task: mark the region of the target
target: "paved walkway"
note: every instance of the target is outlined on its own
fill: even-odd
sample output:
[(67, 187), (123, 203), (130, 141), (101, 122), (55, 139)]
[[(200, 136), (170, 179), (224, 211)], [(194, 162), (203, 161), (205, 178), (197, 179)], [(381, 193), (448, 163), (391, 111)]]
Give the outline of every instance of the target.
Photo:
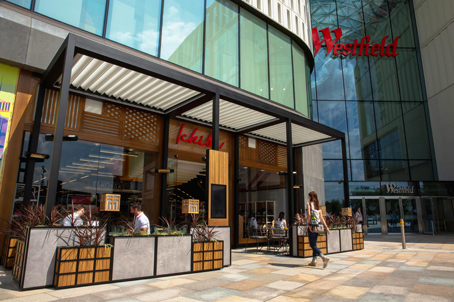
[(219, 271), (179, 276), (100, 285), (61, 290), (47, 289), (21, 292), (17, 290), (17, 285), (11, 278), (11, 271), (0, 271), (0, 300), (9, 301), (51, 301), (55, 300), (74, 301), (177, 301), (181, 302), (214, 301), (280, 301), (284, 302), (303, 301), (418, 301), (453, 301), (454, 293), (454, 235), (408, 235), (407, 240), (407, 250), (401, 250), (400, 236), (366, 236), (365, 250), (330, 255), (331, 260), (329, 266), (324, 270), (320, 267), (307, 267), (308, 259), (304, 259), (261, 254), (245, 253), (241, 250), (232, 251), (233, 265)]

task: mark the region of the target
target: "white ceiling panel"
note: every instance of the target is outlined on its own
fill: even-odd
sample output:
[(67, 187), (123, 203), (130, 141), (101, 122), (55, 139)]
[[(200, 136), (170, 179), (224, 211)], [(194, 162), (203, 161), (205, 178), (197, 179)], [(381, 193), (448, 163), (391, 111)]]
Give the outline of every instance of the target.
[(162, 80), (137, 72), (96, 59), (83, 55), (77, 54), (74, 60), (71, 77), (71, 83), (74, 87), (112, 97), (122, 100), (136, 103), (163, 110), (165, 110), (190, 98), (200, 93), (200, 92), (193, 90)]
[[(324, 134), (314, 130), (309, 129), (299, 125), (292, 124), (292, 143), (295, 145), (309, 142), (314, 141), (331, 138), (331, 136)], [(264, 128), (252, 132), (250, 133), (267, 138), (280, 141), (282, 142), (286, 142), (286, 123), (279, 124)]]

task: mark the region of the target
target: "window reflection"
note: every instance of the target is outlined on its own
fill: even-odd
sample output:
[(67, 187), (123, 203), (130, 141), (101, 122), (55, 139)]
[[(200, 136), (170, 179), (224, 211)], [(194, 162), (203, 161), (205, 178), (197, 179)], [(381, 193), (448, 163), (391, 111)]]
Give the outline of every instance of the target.
[(369, 181), (380, 180), (380, 169), (378, 160), (351, 160), (352, 172), (352, 181)]
[(390, 9), (390, 18), (392, 26), (393, 35), (393, 39), (397, 37), (397, 36), (401, 36), (399, 43), (399, 47), (415, 47), (414, 43), (413, 34), (413, 29), (411, 23), (410, 10), (409, 5), (409, 1), (395, 0), (388, 0), (389, 5)]
[(268, 73), (268, 60), (266, 23), (262, 20), (243, 9), (240, 10), (240, 32), (241, 77), (241, 88), (266, 98), (269, 98)]
[(344, 100), (344, 90), (342, 68), (342, 61), (337, 57), (331, 56), (325, 57), (326, 52), (326, 48), (322, 47), (315, 57), (316, 82), (317, 94), (317, 100)]
[(388, 15), (388, 5), (386, 0), (363, 0), (363, 4), (364, 16), (366, 27), (366, 34), (371, 37), (370, 45), (371, 44), (381, 43), (383, 37), (388, 36), (386, 40), (386, 44), (392, 43), (392, 37), (390, 23)]
[[(336, 129), (345, 133), (347, 132), (347, 122), (346, 115), (345, 102), (334, 101), (330, 102), (326, 101), (318, 101), (319, 118), (319, 122), (328, 126)], [(342, 158), (342, 152), (341, 145), (340, 141), (335, 141), (322, 144), (324, 158), (331, 159), (338, 159)], [(348, 154), (348, 136), (346, 136), (347, 150)]]
[(205, 74), (229, 84), (239, 86), (238, 65), (238, 6), (227, 0), (207, 0), (206, 19), (205, 66)]
[(95, 34), (101, 36), (103, 32), (106, 0), (36, 0), (35, 7), (35, 11), (49, 17), (87, 31)]
[(293, 90), (291, 44), (290, 38), (273, 27), (269, 26), (268, 29), (269, 53), (270, 84), (271, 100), (291, 108), (294, 108)]
[(198, 0), (190, 1), (182, 0), (166, 0), (164, 3), (164, 10), (162, 30), (161, 58), (200, 73), (202, 72), (203, 31), (204, 9), (204, 0)]
[(347, 111), (350, 152), (351, 159), (378, 159), (377, 140), (375, 130), (374, 110), (372, 102), (346, 102)]
[(370, 62), (370, 67), (372, 83), (373, 95), (375, 101), (399, 101), (400, 99), (399, 88), (398, 84), (399, 84), (396, 72), (396, 61), (394, 57), (373, 57), (369, 58)]
[(402, 181), (409, 180), (410, 174), (409, 176), (408, 162), (406, 161), (394, 160), (381, 160), (380, 162), (381, 166), (382, 180), (385, 181)]
[[(158, 195), (159, 189), (159, 174), (154, 173), (154, 169), (158, 167), (159, 153), (143, 151), (127, 148), (80, 140), (76, 141), (63, 141), (58, 180), (57, 203), (65, 207), (79, 203), (98, 207), (100, 202), (101, 194), (121, 194), (120, 214), (129, 215), (128, 203), (135, 201), (142, 201), (143, 210), (149, 218), (151, 223), (158, 223), (159, 207)], [(40, 195), (39, 202), (44, 204), (46, 199), (50, 168), (50, 158), (43, 162), (35, 164), (34, 185), (40, 187)], [(44, 140), (44, 134), (40, 134), (39, 138), (38, 153), (51, 155), (53, 142)], [(25, 135), (24, 146), (28, 145), (29, 135)]]
[(325, 182), (325, 196), (327, 211), (327, 213), (337, 214), (341, 213), (341, 209), (343, 205), (344, 197), (344, 195), (343, 184), (339, 184), (338, 182)]
[(106, 38), (107, 38), (130, 47), (147, 53), (157, 57), (158, 50), (161, 10), (161, 0), (111, 0), (109, 6), (108, 20), (106, 32)]
[(7, 0), (5, 1), (10, 2), (23, 7), (27, 9), (30, 9), (32, 0)]
[(429, 140), (426, 121), (425, 115), (424, 104), (420, 103), (419, 105), (411, 110), (404, 114), (405, 129), (408, 153), (408, 159), (431, 159)]
[(420, 79), (421, 78), (414, 76), (420, 73), (417, 64), (416, 50), (399, 49), (399, 54), (396, 58), (399, 78), (399, 82), (402, 101), (422, 101), (422, 95)]
[(378, 102), (374, 104), (375, 108), (376, 122), (377, 127), (378, 143), (379, 154), (381, 159), (407, 159), (404, 127), (402, 119), (401, 108), (400, 102)]
[(307, 84), (306, 75), (306, 64), (305, 55), (302, 49), (295, 43), (293, 46), (293, 52), (292, 50), (293, 58), (293, 68), (295, 88), (295, 100), (296, 110), (300, 112), (306, 116), (308, 116), (308, 97), (307, 90), (306, 82)]
[(345, 88), (345, 94), (346, 100), (372, 100), (372, 93), (369, 70), (369, 65), (368, 58), (363, 56), (351, 56), (351, 55), (342, 59), (343, 63), (343, 76)]

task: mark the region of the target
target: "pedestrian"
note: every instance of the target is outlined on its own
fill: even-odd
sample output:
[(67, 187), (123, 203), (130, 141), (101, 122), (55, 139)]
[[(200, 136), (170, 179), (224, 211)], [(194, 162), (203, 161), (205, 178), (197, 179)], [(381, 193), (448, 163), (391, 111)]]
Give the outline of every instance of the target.
[(308, 234), (310, 246), (313, 251), (313, 256), (312, 261), (307, 265), (312, 266), (316, 266), (317, 256), (321, 257), (323, 261), (323, 269), (327, 266), (330, 259), (322, 253), (317, 246), (317, 239), (319, 234), (315, 232), (315, 228), (319, 228), (322, 224), (329, 235), (330, 231), (324, 219), (323, 215), (321, 215), (320, 207), (317, 195), (315, 191), (309, 192), (309, 202), (307, 206), (307, 212), (310, 216), (310, 220), (308, 228)]
[(355, 215), (357, 219), (358, 224), (363, 224), (363, 216), (361, 212), (361, 208), (359, 207), (358, 206), (357, 211)]

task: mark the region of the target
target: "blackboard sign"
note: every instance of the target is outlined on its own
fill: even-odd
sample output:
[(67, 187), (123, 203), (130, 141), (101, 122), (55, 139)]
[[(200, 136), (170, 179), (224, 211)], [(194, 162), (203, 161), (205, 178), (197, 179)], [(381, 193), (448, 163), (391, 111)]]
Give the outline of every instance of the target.
[(223, 185), (211, 184), (211, 218), (227, 218), (227, 212), (226, 191), (226, 185)]

